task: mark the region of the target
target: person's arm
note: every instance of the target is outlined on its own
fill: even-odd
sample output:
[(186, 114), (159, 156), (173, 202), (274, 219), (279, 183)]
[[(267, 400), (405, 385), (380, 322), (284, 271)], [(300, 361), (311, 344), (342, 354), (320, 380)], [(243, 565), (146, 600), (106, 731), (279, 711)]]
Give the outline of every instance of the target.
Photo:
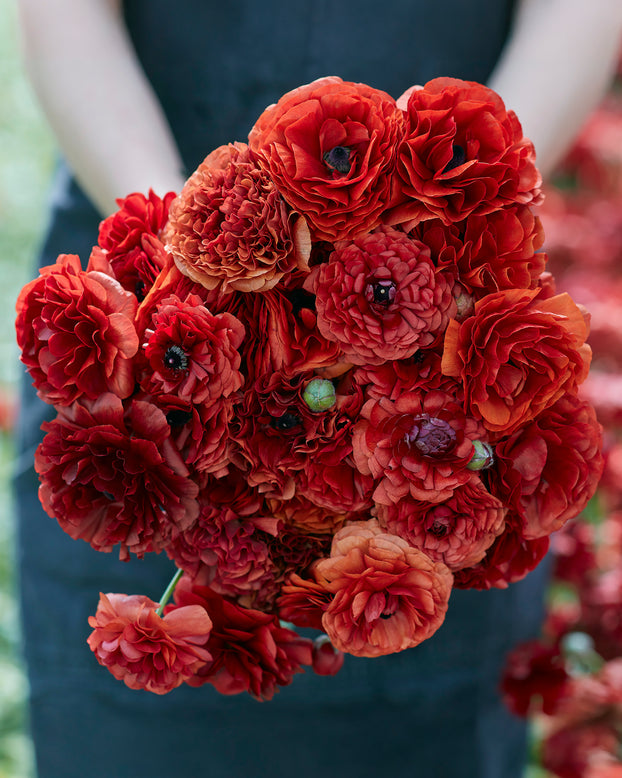
[(182, 162), (171, 132), (158, 101), (137, 59), (123, 21), (118, 0), (19, 0), (20, 23), (25, 66), (45, 113), (63, 152), (84, 190), (104, 217), (116, 209), (115, 200), (135, 191), (147, 192), (151, 188), (162, 197), (167, 191), (179, 191), (183, 183)]
[(546, 179), (568, 150), (584, 122), (603, 96), (611, 81), (622, 41), (622, 0), (521, 0), (510, 39), (488, 85), (499, 93), (508, 108), (514, 110), (519, 118), (525, 135), (533, 141), (536, 151), (538, 166)]

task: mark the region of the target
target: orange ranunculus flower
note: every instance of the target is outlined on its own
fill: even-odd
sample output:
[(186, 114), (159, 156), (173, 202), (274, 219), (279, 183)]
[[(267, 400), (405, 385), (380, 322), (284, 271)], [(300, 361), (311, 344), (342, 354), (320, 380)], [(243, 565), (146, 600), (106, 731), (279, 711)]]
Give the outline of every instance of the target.
[(130, 689), (143, 689), (158, 694), (165, 694), (180, 685), (211, 661), (212, 657), (206, 647), (212, 627), (212, 622), (205, 608), (195, 604), (171, 608), (162, 618), (156, 613), (157, 605), (145, 595), (101, 594), (96, 614), (88, 619), (93, 631), (87, 641), (98, 662), (109, 670), (115, 678), (123, 681)]
[(423, 552), (411, 546), (403, 539), (383, 531), (375, 519), (364, 522), (354, 522), (341, 529), (334, 537), (330, 557), (317, 562), (313, 569), (316, 581), (334, 595), (322, 617), (322, 625), (335, 648), (357, 656), (373, 657), (398, 652), (417, 645), (431, 636), (443, 623), (454, 578), (443, 562), (435, 562)]
[(286, 274), (297, 268), (306, 270), (311, 247), (308, 229), (304, 217), (290, 211), (271, 180), (252, 160), (245, 144), (237, 143), (216, 148), (203, 162), (188, 180), (178, 198), (172, 203), (167, 231), (168, 248), (172, 253), (180, 270), (194, 281), (208, 289), (220, 288), (224, 294), (231, 291), (262, 292), (275, 286)]
[(314, 240), (334, 241), (369, 231), (379, 224), (381, 213), (391, 201), (391, 182), (397, 145), (402, 136), (404, 123), (402, 113), (388, 94), (363, 84), (345, 82), (337, 77), (326, 77), (295, 89), (264, 111), (249, 134), (250, 148), (291, 207), (305, 213)]
[(487, 214), (509, 204), (538, 204), (541, 199), (541, 177), (536, 167), (533, 143), (523, 136), (520, 122), (513, 111), (508, 111), (500, 97), (492, 90), (478, 83), (451, 78), (436, 78), (422, 88), (409, 90), (397, 103), (407, 111), (409, 126), (398, 153), (397, 169), (401, 185), (400, 203), (388, 216), (388, 223), (401, 223), (411, 227), (420, 220), (438, 217), (448, 224), (463, 219), (472, 213)]
[(539, 289), (523, 290), (511, 289), (488, 295), (476, 303), (474, 314), (461, 323), (451, 320), (446, 331), (442, 367), (443, 373), (463, 381), (466, 411), (482, 419), (487, 430), (498, 433), (508, 434), (535, 417), (567, 392), (574, 392), (587, 375), (591, 357), (591, 348), (585, 343), (588, 333), (586, 316), (567, 294), (561, 294), (544, 300)]

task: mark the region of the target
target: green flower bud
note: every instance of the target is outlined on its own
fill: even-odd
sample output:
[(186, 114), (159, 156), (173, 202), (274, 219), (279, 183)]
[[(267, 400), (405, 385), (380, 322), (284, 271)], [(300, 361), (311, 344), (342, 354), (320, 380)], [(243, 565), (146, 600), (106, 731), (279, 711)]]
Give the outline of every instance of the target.
[(303, 399), (312, 412), (321, 412), (332, 408), (336, 402), (335, 388), (330, 380), (315, 378), (310, 381), (303, 392)]
[(473, 441), (474, 451), (473, 455), (467, 466), (467, 468), (476, 471), (490, 467), (494, 461), (494, 451), (492, 446), (488, 443), (478, 440)]

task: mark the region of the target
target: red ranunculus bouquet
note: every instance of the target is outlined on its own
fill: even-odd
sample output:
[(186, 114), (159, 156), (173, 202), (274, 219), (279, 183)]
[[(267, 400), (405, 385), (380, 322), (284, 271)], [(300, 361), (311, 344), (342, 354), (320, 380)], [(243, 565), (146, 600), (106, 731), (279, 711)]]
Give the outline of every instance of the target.
[[(532, 208), (542, 199), (532, 145), (495, 92), (478, 84), (444, 77), (410, 90), (398, 101), (377, 89), (331, 77), (294, 89), (260, 115), (247, 140), (213, 150), (176, 195), (130, 194), (102, 225), (85, 271), (76, 255), (63, 255), (23, 289), (18, 301), (17, 332), (22, 358), (42, 399), (57, 408), (35, 457), (42, 504), (68, 534), (108, 553), (118, 545), (121, 559), (164, 551), (179, 571), (158, 603), (143, 595), (102, 594), (88, 643), (99, 661), (129, 686), (164, 693), (184, 682), (267, 699), (307, 664), (320, 674), (336, 673), (346, 653), (370, 658), (414, 647), (441, 627), (453, 587), (505, 587), (535, 567), (548, 549), (549, 535), (584, 508), (601, 473), (600, 430), (593, 409), (576, 394), (590, 362), (587, 315), (546, 275), (542, 227)], [(298, 634), (292, 626), (318, 628), (325, 634), (314, 641)]]

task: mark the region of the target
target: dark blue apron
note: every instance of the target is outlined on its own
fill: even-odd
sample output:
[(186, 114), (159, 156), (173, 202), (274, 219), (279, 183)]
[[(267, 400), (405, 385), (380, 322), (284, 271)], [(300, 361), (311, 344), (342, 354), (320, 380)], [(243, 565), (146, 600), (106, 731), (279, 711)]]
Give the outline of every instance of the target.
[[(375, 660), (348, 658), (341, 673), (332, 679), (300, 674), (269, 703), (259, 703), (246, 696), (222, 697), (210, 688), (181, 688), (164, 697), (131, 691), (98, 665), (87, 646), (88, 617), (96, 608), (99, 590), (146, 594), (157, 600), (171, 575), (172, 565), (164, 556), (121, 564), (113, 554), (96, 553), (84, 542), (71, 540), (40, 508), (32, 462), (42, 420), (48, 413), (26, 382), (19, 436), (20, 456), (17, 477), (21, 590), (25, 648), (31, 683), (31, 720), (40, 778), (167, 778), (280, 776), (467, 778), (519, 778), (523, 771), (524, 725), (505, 711), (496, 689), (504, 654), (519, 641), (538, 634), (544, 569), (501, 592), (454, 591), (446, 623), (432, 639), (413, 650)], [(243, 139), (262, 109), (290, 88), (332, 73), (381, 88), (397, 97), (406, 87), (443, 74), (485, 82), (500, 52), (510, 24), (512, 2), (501, 0), (437, 1), (245, 0), (216, 3), (200, 0), (126, 0), (126, 18), (141, 61), (169, 117), (189, 173), (216, 145)], [(56, 178), (49, 228), (40, 264), (51, 264), (60, 252), (77, 253), (85, 260), (97, 236), (98, 217), (62, 165)]]

